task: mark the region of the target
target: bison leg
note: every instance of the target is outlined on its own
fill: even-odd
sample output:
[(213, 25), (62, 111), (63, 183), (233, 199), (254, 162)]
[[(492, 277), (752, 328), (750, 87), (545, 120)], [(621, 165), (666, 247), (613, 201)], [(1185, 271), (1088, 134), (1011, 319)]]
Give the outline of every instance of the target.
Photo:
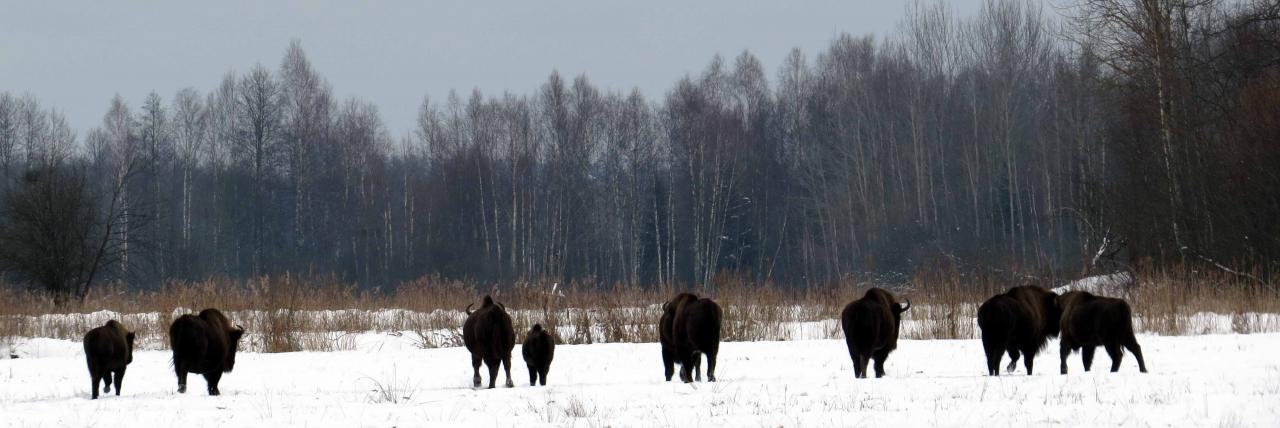
[(993, 341), (989, 340), (984, 336), (983, 345), (986, 357), (987, 367), (989, 376), (999, 376), (999, 367), (1003, 352), (1000, 346)]
[(674, 369), (676, 356), (673, 347), (664, 345), (662, 347), (662, 354), (664, 366), (664, 370), (666, 381), (670, 381), (675, 371)]
[(100, 382), (103, 377), (97, 370), (90, 368), (90, 373), (92, 384), (92, 399), (97, 399), (99, 396)]
[(1123, 357), (1123, 350), (1120, 344), (1106, 344), (1105, 348), (1112, 361), (1111, 372), (1117, 372), (1121, 364)]
[(126, 368), (127, 367), (122, 367), (114, 371), (114, 375), (115, 393), (118, 397), (120, 395), (122, 387), (122, 383)]
[(682, 359), (680, 366), (680, 378), (682, 382), (687, 383), (692, 383), (693, 379), (692, 372), (694, 364), (690, 361), (686, 359)]
[(1010, 349), (1006, 350), (1011, 360), (1010, 361), (1006, 368), (1006, 373), (1013, 373), (1016, 369), (1018, 361), (1020, 357), (1020, 352), (1016, 349)]
[(478, 354), (472, 353), (472, 364), (474, 373), (473, 380), (473, 387), (478, 388), (481, 386), (482, 380), (479, 369), (482, 363), (482, 359)]
[(702, 361), (702, 354), (699, 352), (694, 352), (693, 357), (692, 364), (694, 376), (694, 380), (700, 382), (702, 381), (701, 369)]
[(877, 351), (873, 354), (874, 362), (874, 367), (876, 378), (880, 378), (884, 376), (885, 372), (884, 368), (884, 364), (891, 350), (885, 349)]
[(1147, 373), (1147, 370), (1141, 349), (1133, 335), (1130, 335), (1124, 344), (1124, 347), (1128, 349), (1132, 353), (1133, 353), (1139, 364), (1140, 372)]
[(527, 367), (528, 368), (530, 385), (535, 387), (537, 384), (539, 374), (539, 370), (536, 366), (532, 364), (528, 364)]
[(1035, 354), (1037, 350), (1033, 348), (1030, 348), (1022, 350), (1024, 366), (1029, 376), (1033, 374), (1033, 365)]
[(188, 372), (186, 368), (185, 364), (179, 361), (174, 362), (176, 376), (178, 381), (178, 393), (185, 393), (187, 389), (187, 376)]
[(207, 384), (208, 394), (211, 396), (216, 396), (220, 395), (220, 391), (218, 387), (218, 384), (222, 375), (222, 372), (218, 370), (213, 370), (204, 374)]
[(496, 380), (498, 373), (500, 363), (499, 359), (495, 358), (484, 358), (484, 362), (488, 370), (489, 374), (489, 380), (490, 380), (488, 388), (492, 389), (496, 387)]
[(1073, 349), (1073, 346), (1070, 341), (1064, 339), (1060, 341), (1060, 374), (1064, 375), (1068, 373), (1067, 361)]
[(546, 385), (546, 378), (550, 367), (550, 363), (546, 363), (539, 368), (538, 373), (541, 385), (544, 386)]
[(866, 372), (870, 357), (869, 355), (865, 355), (860, 352), (857, 356), (855, 360), (855, 374), (857, 378), (866, 378), (867, 376)]
[(707, 373), (707, 377), (709, 382), (716, 382), (715, 371), (716, 366), (718, 350), (714, 350), (706, 353), (708, 368)]
[(860, 371), (858, 367), (859, 358), (856, 347), (852, 339), (851, 340), (846, 332), (846, 343), (849, 354), (852, 362), (854, 366), (855, 375), (855, 379), (862, 377)]
[(1087, 372), (1091, 370), (1091, 366), (1095, 355), (1096, 346), (1084, 346), (1082, 349), (1082, 359), (1084, 370)]
[(509, 388), (513, 388), (514, 386), (510, 371), (510, 362), (511, 358), (509, 354), (502, 359), (502, 365), (504, 370), (505, 376), (505, 386)]

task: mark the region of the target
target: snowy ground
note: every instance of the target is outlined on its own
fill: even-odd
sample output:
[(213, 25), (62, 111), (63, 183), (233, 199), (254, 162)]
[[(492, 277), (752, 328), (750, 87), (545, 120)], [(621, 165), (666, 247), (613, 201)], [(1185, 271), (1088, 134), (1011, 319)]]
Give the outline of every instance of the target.
[(902, 341), (890, 358), (885, 379), (854, 379), (849, 358), (841, 340), (723, 343), (717, 383), (680, 384), (664, 382), (657, 344), (601, 344), (558, 347), (548, 387), (531, 387), (517, 348), (512, 372), (515, 389), (472, 390), (468, 355), (460, 348), (417, 350), (404, 338), (380, 334), (360, 339), (359, 350), (327, 353), (239, 354), (236, 371), (223, 377), (220, 397), (205, 396), (203, 379), (193, 375), (189, 394), (177, 395), (167, 351), (138, 351), (126, 377), (123, 396), (90, 401), (88, 376), (79, 343), (46, 339), (24, 340), (22, 358), (0, 360), (0, 425), (21, 427), (204, 426), (730, 426), (1276, 426), (1280, 424), (1280, 334), (1140, 337), (1151, 373), (1141, 374), (1128, 354), (1120, 373), (1106, 373), (1110, 360), (1100, 350), (1094, 373), (1083, 373), (1078, 354), (1070, 360), (1071, 375), (1057, 375), (1056, 341), (1040, 356), (1037, 373), (986, 378), (981, 346), (977, 340)]

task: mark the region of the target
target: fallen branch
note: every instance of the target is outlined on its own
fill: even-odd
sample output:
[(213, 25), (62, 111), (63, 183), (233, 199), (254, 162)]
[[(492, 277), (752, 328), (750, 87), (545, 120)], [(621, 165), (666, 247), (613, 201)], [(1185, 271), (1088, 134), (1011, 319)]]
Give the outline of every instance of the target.
[(1238, 276), (1250, 279), (1257, 283), (1265, 286), (1269, 288), (1273, 288), (1270, 283), (1252, 274), (1232, 269), (1220, 263), (1215, 260), (1204, 255), (1195, 250), (1185, 246), (1179, 248), (1183, 253), (1187, 253), (1208, 263), (1227, 273)]

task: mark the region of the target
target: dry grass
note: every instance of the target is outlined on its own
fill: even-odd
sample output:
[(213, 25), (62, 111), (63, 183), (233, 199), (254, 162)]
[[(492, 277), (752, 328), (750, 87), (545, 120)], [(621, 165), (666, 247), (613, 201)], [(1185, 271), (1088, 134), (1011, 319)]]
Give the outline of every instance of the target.
[[(536, 322), (557, 333), (561, 343), (655, 342), (662, 303), (681, 289), (670, 287), (598, 287), (591, 284), (555, 285), (551, 282), (525, 282), (499, 287), (429, 278), (404, 283), (388, 291), (367, 290), (326, 277), (279, 276), (245, 281), (217, 279), (193, 283), (174, 283), (155, 291), (136, 292), (102, 288), (84, 300), (59, 307), (44, 295), (0, 287), (0, 348), (17, 337), (44, 337), (79, 340), (85, 331), (115, 317), (139, 333), (142, 348), (165, 349), (167, 326), (175, 316), (217, 306), (250, 332), (244, 349), (265, 352), (353, 350), (355, 334), (371, 332), (405, 335), (422, 348), (459, 346), (464, 307), (489, 293), (508, 308), (520, 337)], [(1134, 307), (1139, 330), (1157, 334), (1198, 334), (1227, 331), (1239, 333), (1280, 332), (1280, 293), (1214, 273), (1138, 272), (1136, 286), (1125, 296)], [(844, 304), (860, 296), (872, 284), (850, 280), (828, 288), (787, 288), (772, 284), (755, 285), (731, 275), (721, 275), (709, 285), (691, 291), (717, 299), (724, 311), (723, 339), (730, 341), (786, 340), (842, 337), (837, 320)], [(936, 270), (917, 274), (902, 283), (885, 287), (912, 301), (915, 307), (904, 315), (903, 337), (911, 339), (977, 338), (975, 319), (977, 306), (988, 297), (1020, 282), (1001, 275), (963, 275), (954, 271)]]

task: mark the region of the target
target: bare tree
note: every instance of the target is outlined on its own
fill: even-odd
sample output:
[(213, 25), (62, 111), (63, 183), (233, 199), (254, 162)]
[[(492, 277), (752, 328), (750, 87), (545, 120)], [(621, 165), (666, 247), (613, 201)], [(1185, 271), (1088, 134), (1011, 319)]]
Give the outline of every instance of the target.
[(264, 272), (268, 239), (267, 206), (270, 199), (270, 182), (274, 177), (279, 159), (279, 136), (281, 113), (279, 106), (280, 86), (268, 70), (258, 65), (237, 84), (236, 92), (237, 132), (234, 154), (240, 164), (246, 166), (250, 172), (251, 181), (250, 198), (250, 217), (251, 272), (256, 275)]
[(173, 100), (173, 124), (174, 148), (177, 153), (179, 175), (182, 179), (179, 201), (179, 245), (185, 255), (191, 251), (193, 210), (195, 211), (193, 189), (196, 170), (200, 165), (201, 154), (209, 140), (209, 111), (197, 91), (190, 87), (181, 89)]

